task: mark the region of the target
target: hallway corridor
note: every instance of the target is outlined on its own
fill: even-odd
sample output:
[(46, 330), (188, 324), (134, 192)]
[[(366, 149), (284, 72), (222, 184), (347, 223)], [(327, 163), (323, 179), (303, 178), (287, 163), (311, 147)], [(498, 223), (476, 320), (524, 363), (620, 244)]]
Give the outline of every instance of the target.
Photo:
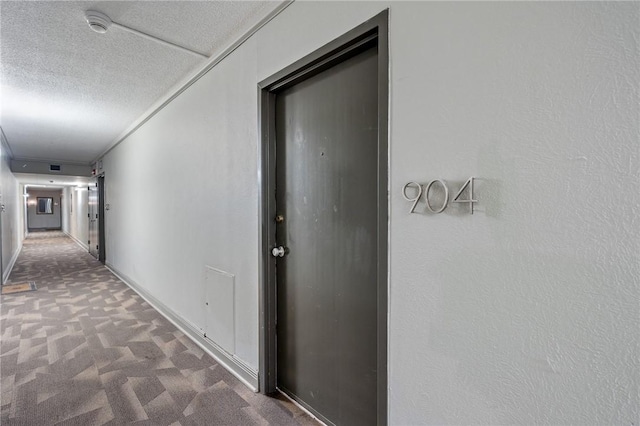
[(254, 393), (218, 364), (101, 264), (61, 232), (33, 233), (27, 238), (7, 285), (35, 280), (37, 291), (2, 296), (0, 307), (1, 321), (0, 363), (1, 377), (1, 425), (104, 425), (138, 424), (151, 425), (269, 425), (304, 425), (317, 424), (291, 403)]

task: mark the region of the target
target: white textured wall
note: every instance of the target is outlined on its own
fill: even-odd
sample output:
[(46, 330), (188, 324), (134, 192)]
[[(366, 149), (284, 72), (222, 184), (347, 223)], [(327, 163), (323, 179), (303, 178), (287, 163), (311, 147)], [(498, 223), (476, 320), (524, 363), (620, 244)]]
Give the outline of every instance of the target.
[[(399, 424), (439, 423), (528, 424), (638, 424), (640, 373), (639, 207), (640, 191), (628, 190), (638, 184), (640, 169), (638, 135), (640, 65), (638, 47), (639, 3), (510, 3), (422, 3), (392, 10), (393, 46), (400, 46), (394, 55), (392, 108), (391, 345), (391, 416)], [(408, 179), (462, 179), (471, 174), (478, 176), (479, 213), (470, 216), (409, 217), (398, 190)]]
[(62, 227), (62, 232), (69, 234), (70, 232), (70, 202), (71, 202), (70, 198), (70, 194), (71, 188), (66, 186), (62, 191), (61, 202), (60, 201), (62, 218), (61, 217)]
[(2, 269), (3, 277), (0, 278), (3, 282), (7, 279), (10, 272), (10, 268), (15, 260), (21, 248), (22, 242), (22, 228), (20, 222), (21, 218), (19, 213), (21, 201), (18, 188), (18, 183), (10, 169), (10, 160), (8, 151), (3, 140), (0, 144), (0, 203), (5, 205), (4, 211), (0, 212), (2, 216), (2, 227), (1, 231), (2, 241)]
[(257, 94), (255, 44), (251, 40), (199, 81), (109, 154), (104, 161), (106, 202), (110, 204), (110, 210), (106, 212), (106, 238), (107, 262), (132, 279), (195, 326), (204, 327), (205, 264), (236, 276), (235, 355), (257, 370), (257, 302), (257, 258), (258, 248), (256, 167), (257, 163), (257, 137), (256, 116)]
[(87, 239), (88, 241), (88, 219), (87, 215), (88, 211), (87, 186), (79, 188), (77, 187), (65, 187), (63, 195), (63, 231), (73, 238), (85, 248), (88, 250)]
[(70, 215), (71, 219), (70, 234), (88, 250), (87, 240), (88, 242), (88, 229), (89, 225), (88, 218), (88, 191), (86, 186), (81, 188), (72, 188), (73, 194), (73, 208)]
[[(390, 211), (389, 414), (391, 424), (638, 424), (640, 289), (639, 240), (639, 97), (639, 3), (490, 3), (390, 2)], [(255, 369), (258, 363), (257, 312), (258, 274), (257, 83), (384, 9), (385, 4), (364, 2), (296, 2), (106, 156), (107, 224), (107, 260), (193, 324), (203, 326), (204, 265), (236, 274), (236, 355)], [(442, 178), (457, 183), (477, 175), (478, 212), (473, 217), (453, 208), (438, 216), (410, 215), (399, 190), (406, 181)]]

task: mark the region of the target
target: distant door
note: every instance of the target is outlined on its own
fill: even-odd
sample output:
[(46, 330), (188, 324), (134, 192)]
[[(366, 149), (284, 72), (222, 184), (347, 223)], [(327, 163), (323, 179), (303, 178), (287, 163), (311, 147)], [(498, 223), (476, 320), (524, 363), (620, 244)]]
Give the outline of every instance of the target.
[(106, 258), (105, 230), (105, 199), (104, 192), (105, 194), (104, 176), (100, 176), (97, 178), (98, 198), (98, 260), (105, 264)]
[(89, 231), (88, 243), (89, 251), (94, 257), (99, 258), (99, 249), (100, 245), (99, 236), (99, 196), (98, 185), (97, 182), (88, 186), (88, 209)]
[(104, 213), (105, 209), (104, 194), (104, 176), (101, 176), (96, 179), (96, 182), (88, 187), (88, 208), (89, 230), (89, 252), (104, 264), (106, 260), (105, 241), (105, 217)]

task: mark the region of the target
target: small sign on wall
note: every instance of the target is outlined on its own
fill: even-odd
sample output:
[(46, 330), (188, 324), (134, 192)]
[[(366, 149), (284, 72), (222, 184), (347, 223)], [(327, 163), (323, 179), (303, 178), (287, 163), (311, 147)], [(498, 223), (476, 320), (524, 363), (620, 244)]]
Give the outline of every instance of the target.
[(92, 164), (92, 173), (91, 171), (92, 176), (97, 176), (102, 174), (103, 172), (103, 160), (101, 159)]
[(408, 213), (418, 213), (416, 209), (421, 200), (425, 203), (425, 207), (424, 212), (428, 212), (436, 214), (441, 213), (452, 203), (469, 204), (469, 214), (474, 214), (474, 204), (478, 202), (474, 194), (474, 181), (475, 177), (470, 177), (457, 191), (450, 201), (450, 191), (446, 182), (441, 179), (432, 180), (425, 185), (412, 181), (404, 185), (402, 189), (402, 194), (404, 199), (412, 203)]

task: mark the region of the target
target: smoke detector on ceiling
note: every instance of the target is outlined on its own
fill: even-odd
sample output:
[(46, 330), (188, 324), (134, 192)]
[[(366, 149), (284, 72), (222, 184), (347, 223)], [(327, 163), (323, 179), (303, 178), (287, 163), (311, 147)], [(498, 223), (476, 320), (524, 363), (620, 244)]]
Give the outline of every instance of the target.
[(92, 30), (98, 33), (102, 34), (106, 32), (112, 22), (110, 18), (106, 15), (100, 12), (94, 11), (86, 11), (86, 20)]
[(136, 34), (146, 39), (161, 43), (166, 46), (184, 51), (204, 58), (209, 59), (207, 55), (180, 45), (143, 32), (127, 26), (118, 23), (111, 20), (106, 14), (94, 10), (90, 10), (85, 13), (86, 21), (91, 29), (97, 33), (103, 34), (107, 32), (108, 28), (112, 26), (119, 28), (128, 32)]

